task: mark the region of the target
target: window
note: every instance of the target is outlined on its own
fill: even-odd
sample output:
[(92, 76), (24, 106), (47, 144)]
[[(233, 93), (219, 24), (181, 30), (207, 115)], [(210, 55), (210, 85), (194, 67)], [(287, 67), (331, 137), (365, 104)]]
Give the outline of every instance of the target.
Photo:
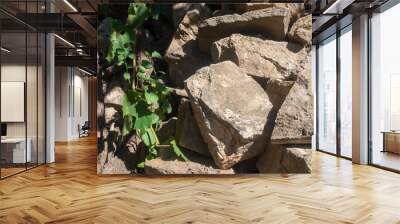
[(336, 153), (336, 105), (336, 79), (337, 75), (336, 68), (336, 37), (335, 35), (330, 38), (319, 45), (318, 50), (318, 57), (317, 61), (318, 65), (318, 100), (317, 104), (318, 106), (317, 110), (318, 116), (318, 135), (317, 139), (318, 145), (318, 149), (324, 151), (332, 153)]
[(341, 31), (340, 42), (340, 107), (340, 154), (345, 157), (352, 158), (352, 38), (351, 25)]
[[(45, 50), (45, 34), (28, 25), (9, 14), (0, 11), (1, 22), (0, 23), (0, 91), (1, 95), (0, 102), (2, 137), (0, 147), (0, 178), (4, 178), (37, 166), (45, 162), (45, 62), (46, 55)], [(13, 9), (19, 8), (19, 16), (28, 15), (25, 13), (37, 13), (42, 10), (41, 6), (44, 5), (44, 1), (36, 1), (32, 2), (22, 1), (0, 1), (0, 7), (7, 7)]]
[(398, 55), (400, 51), (400, 43), (399, 45), (400, 32), (397, 27), (400, 20), (400, 6), (399, 4), (381, 13), (374, 14), (371, 20), (371, 52), (370, 103), (370, 137), (372, 142), (371, 149), (371, 161), (373, 164), (400, 171), (400, 102), (399, 98), (400, 94), (400, 60)]

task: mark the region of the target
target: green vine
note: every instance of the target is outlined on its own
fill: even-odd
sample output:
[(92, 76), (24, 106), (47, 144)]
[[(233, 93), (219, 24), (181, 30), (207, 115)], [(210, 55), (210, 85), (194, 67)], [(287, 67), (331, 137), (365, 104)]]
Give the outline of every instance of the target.
[[(150, 7), (143, 3), (130, 3), (128, 10), (128, 16), (125, 23), (117, 19), (112, 19), (112, 31), (110, 39), (110, 45), (106, 59), (110, 64), (114, 63), (123, 69), (123, 79), (128, 83), (128, 88), (123, 100), (122, 110), (124, 119), (123, 134), (125, 136), (136, 134), (140, 136), (147, 149), (147, 153), (144, 161), (138, 164), (138, 168), (143, 168), (146, 160), (150, 160), (156, 158), (159, 154), (159, 149), (166, 146), (161, 144), (156, 133), (161, 121), (166, 119), (166, 115), (172, 112), (172, 107), (168, 99), (173, 89), (166, 86), (159, 77), (166, 74), (161, 71), (156, 71), (152, 63), (153, 59), (159, 59), (163, 57), (156, 51), (150, 52), (144, 52), (148, 59), (139, 59), (137, 54), (138, 38), (142, 31), (144, 22), (151, 19), (158, 20), (158, 14)], [(177, 156), (185, 161), (189, 160), (183, 154), (172, 137), (168, 146)]]

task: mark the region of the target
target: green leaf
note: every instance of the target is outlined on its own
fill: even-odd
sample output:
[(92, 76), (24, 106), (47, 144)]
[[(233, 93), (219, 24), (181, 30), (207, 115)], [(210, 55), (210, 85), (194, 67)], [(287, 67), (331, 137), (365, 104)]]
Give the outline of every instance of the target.
[(130, 81), (131, 80), (131, 76), (129, 72), (125, 72), (124, 74), (124, 78), (126, 81)]
[(168, 114), (172, 112), (172, 107), (168, 100), (164, 100), (162, 101), (161, 102), (161, 109), (162, 109), (164, 113)]
[(132, 52), (131, 51), (128, 55), (128, 58), (132, 60), (135, 59), (135, 54)]
[(182, 159), (186, 162), (190, 160), (183, 154), (181, 150), (177, 144), (175, 139), (174, 139), (170, 141), (170, 146), (171, 148), (178, 157)]
[(146, 72), (146, 68), (140, 65), (139, 68), (139, 72), (145, 73)]
[(144, 168), (145, 161), (140, 163), (137, 165), (137, 168)]
[(148, 113), (148, 114), (141, 116), (140, 115), (136, 118), (134, 126), (135, 129), (144, 130), (146, 130), (151, 127), (151, 126), (159, 121), (159, 116), (156, 114), (152, 113)]
[(113, 19), (112, 22), (112, 29), (116, 31), (120, 31), (122, 30), (124, 26), (122, 22), (118, 19)]
[(127, 25), (134, 27), (138, 27), (142, 25), (145, 20), (149, 17), (149, 8), (143, 3), (131, 3), (128, 9), (128, 10), (129, 15), (127, 21)]
[(129, 116), (136, 117), (134, 118), (138, 117), (137, 106), (136, 104), (131, 104), (131, 102), (129, 100), (127, 95), (124, 95), (123, 99), (122, 106), (123, 117)]
[(156, 51), (153, 51), (151, 55), (152, 59), (153, 58), (161, 59), (162, 57), (160, 53)]
[(144, 144), (149, 147), (149, 150), (155, 145), (157, 144), (157, 137), (154, 133), (151, 128), (149, 128), (144, 131), (141, 131), (141, 139), (142, 139)]
[(142, 60), (141, 63), (141, 67), (142, 65), (145, 69), (149, 69), (152, 68), (152, 63), (150, 61), (146, 60)]
[(146, 76), (145, 72), (143, 72), (139, 71), (136, 76), (138, 77), (136, 78), (140, 78), (138, 79), (145, 81), (143, 80), (147, 80), (150, 78)]
[(145, 90), (145, 94), (146, 102), (150, 105), (155, 103), (159, 101), (159, 98), (157, 94), (153, 92), (148, 92), (150, 91)]
[(173, 91), (173, 89), (169, 87), (165, 87), (165, 89), (163, 89), (162, 94), (166, 96), (170, 95)]
[(154, 144), (154, 146), (149, 148), (149, 151), (150, 159), (153, 159), (157, 157), (158, 156), (158, 152), (155, 146)]

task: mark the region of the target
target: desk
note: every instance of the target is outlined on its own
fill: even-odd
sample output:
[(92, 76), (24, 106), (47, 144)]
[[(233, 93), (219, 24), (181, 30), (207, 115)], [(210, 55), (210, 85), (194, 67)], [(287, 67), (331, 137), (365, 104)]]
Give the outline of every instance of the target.
[(380, 132), (383, 134), (383, 151), (381, 152), (390, 152), (400, 154), (400, 131), (388, 131), (384, 132)]
[[(32, 143), (30, 138), (29, 140), (29, 137), (25, 143), (25, 138), (4, 138), (6, 139), (1, 139), (1, 150), (2, 150), (1, 154), (2, 160), (5, 160), (5, 163), (21, 164), (22, 163), (31, 162), (32, 155), (31, 152), (31, 147)], [(25, 146), (26, 142), (28, 143), (25, 152)]]

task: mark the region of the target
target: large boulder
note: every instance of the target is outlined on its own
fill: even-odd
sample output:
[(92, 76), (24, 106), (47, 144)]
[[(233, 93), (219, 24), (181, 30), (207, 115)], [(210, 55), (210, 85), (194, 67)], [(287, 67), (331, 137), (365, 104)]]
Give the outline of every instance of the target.
[(269, 114), (272, 108), (272, 104), (269, 100), (268, 96), (258, 83), (231, 61), (225, 61), (220, 63), (211, 65), (198, 70), (196, 73), (185, 82), (185, 87), (190, 97), (195, 118), (200, 129), (200, 131), (216, 164), (223, 169), (227, 169), (239, 162), (256, 156), (262, 152), (265, 146), (266, 140), (269, 130), (267, 123)]
[(212, 17), (203, 21), (199, 25), (199, 46), (202, 51), (209, 53), (212, 43), (218, 40), (229, 36), (234, 33), (246, 33), (259, 34), (275, 40), (285, 40), (288, 30), (290, 19), (290, 14), (287, 8), (276, 7), (274, 8), (269, 8), (247, 12), (241, 15), (235, 14)]
[(201, 53), (198, 47), (198, 28), (197, 24), (202, 20), (210, 16), (211, 14), (210, 10), (204, 6), (198, 5), (193, 10), (188, 11), (180, 23), (168, 48), (165, 54), (165, 59), (169, 67), (169, 77), (175, 86), (183, 87), (183, 82), (195, 72), (196, 70), (209, 64), (210, 60), (209, 56)]
[(292, 26), (288, 35), (289, 39), (290, 40), (301, 44), (305, 46), (309, 46), (311, 45), (312, 37), (312, 18), (311, 14), (306, 16), (302, 17), (295, 22)]
[(310, 173), (312, 169), (311, 162), (312, 154), (312, 150), (307, 146), (300, 145), (295, 147), (280, 145), (275, 145), (269, 144), (266, 150), (257, 162), (257, 167), (260, 173)]
[(257, 81), (265, 88), (266, 88), (268, 80), (296, 81), (300, 67), (299, 60), (304, 56), (297, 53), (296, 50), (300, 50), (302, 46), (298, 46), (284, 42), (279, 42), (270, 40), (266, 40), (256, 37), (247, 36), (240, 34), (234, 34), (229, 37), (220, 40), (213, 43), (211, 49), (211, 55), (214, 63), (229, 60), (236, 64)]
[(238, 13), (242, 14), (251, 11), (269, 8), (281, 7), (286, 8), (289, 10), (291, 17), (291, 21), (293, 21), (299, 17), (300, 16), (301, 16), (304, 11), (304, 4), (302, 3), (238, 3), (240, 4), (235, 4), (235, 9)]
[(313, 134), (313, 100), (311, 76), (311, 66), (310, 55), (307, 55), (301, 64), (303, 67), (300, 71), (296, 82), (290, 90), (279, 110), (275, 122), (274, 130), (273, 130), (271, 138), (272, 143), (277, 144), (307, 144), (311, 143), (311, 138)]
[(191, 105), (189, 100), (183, 99), (179, 107), (178, 112), (178, 119), (176, 133), (176, 137), (178, 145), (187, 149), (201, 154), (206, 156), (210, 156), (207, 145), (204, 141), (201, 135), (200, 130), (198, 126), (194, 117)]

